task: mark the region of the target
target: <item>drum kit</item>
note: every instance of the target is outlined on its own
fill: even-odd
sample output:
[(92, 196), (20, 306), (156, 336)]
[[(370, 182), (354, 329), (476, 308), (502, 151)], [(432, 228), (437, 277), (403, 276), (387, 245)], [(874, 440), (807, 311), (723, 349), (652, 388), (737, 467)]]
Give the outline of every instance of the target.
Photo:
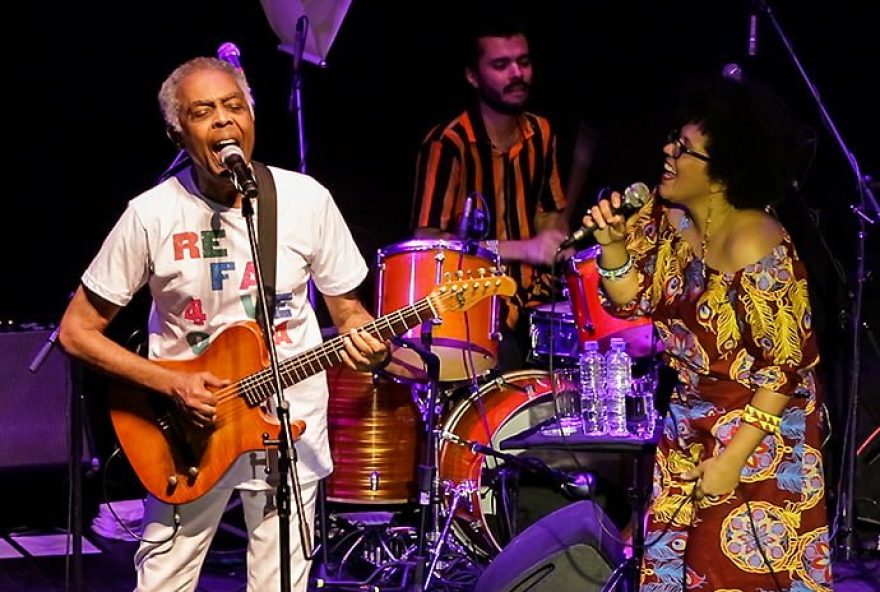
[[(519, 532), (542, 517), (578, 499), (559, 483), (559, 476), (582, 478), (587, 496), (606, 494), (613, 505), (626, 498), (611, 479), (602, 478), (603, 461), (571, 451), (501, 450), (503, 441), (554, 417), (552, 367), (576, 365), (582, 344), (589, 339), (605, 343), (613, 337), (623, 337), (634, 360), (653, 358), (656, 348), (650, 319), (622, 320), (607, 314), (598, 299), (597, 250), (593, 248), (580, 252), (565, 264), (565, 300), (529, 310), (530, 367), (500, 375), (496, 370), (501, 335), (498, 297), (489, 298), (465, 312), (448, 313), (402, 335), (393, 342), (391, 362), (379, 373), (359, 373), (340, 367), (328, 371), (330, 394), (328, 417), (330, 443), (335, 469), (324, 485), (326, 500), (343, 509), (331, 517), (331, 536), (324, 546), (336, 550), (320, 579), (321, 589), (356, 590), (428, 589), (471, 590), (483, 564), (497, 556)], [(377, 316), (405, 307), (428, 294), (446, 274), (501, 267), (497, 255), (473, 241), (409, 240), (377, 251), (376, 300)], [(426, 547), (425, 573), (412, 566), (420, 542)], [(420, 513), (422, 522), (413, 527), (399, 521)], [(615, 459), (609, 471), (621, 471)], [(421, 580), (417, 589), (411, 586), (413, 578)]]

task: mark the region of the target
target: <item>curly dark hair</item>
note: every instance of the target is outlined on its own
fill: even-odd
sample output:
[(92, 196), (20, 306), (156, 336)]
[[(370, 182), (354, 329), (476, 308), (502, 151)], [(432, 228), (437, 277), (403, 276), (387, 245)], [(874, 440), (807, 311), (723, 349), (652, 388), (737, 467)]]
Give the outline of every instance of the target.
[(802, 160), (802, 146), (807, 135), (804, 129), (795, 122), (784, 102), (766, 87), (753, 81), (720, 77), (692, 85), (686, 89), (676, 116), (679, 127), (689, 123), (696, 123), (707, 137), (706, 150), (711, 159), (708, 165), (708, 175), (714, 180), (725, 184), (728, 200), (736, 209), (761, 208), (780, 202), (791, 187)]
[(473, 68), (477, 66), (482, 51), (478, 40), (483, 37), (512, 37), (516, 35), (523, 35), (528, 38), (529, 34), (519, 3), (509, 0), (483, 0), (472, 2), (469, 6), (460, 34), (459, 49), (465, 66)]

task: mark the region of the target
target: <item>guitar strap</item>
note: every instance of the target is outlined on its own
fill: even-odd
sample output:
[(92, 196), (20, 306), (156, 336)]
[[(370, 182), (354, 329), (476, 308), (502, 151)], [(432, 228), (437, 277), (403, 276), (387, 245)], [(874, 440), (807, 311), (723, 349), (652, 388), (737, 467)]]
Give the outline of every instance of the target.
[[(265, 297), (271, 321), (274, 317), (275, 296), (277, 241), (277, 200), (276, 189), (272, 175), (266, 166), (256, 161), (252, 161), (259, 190), (257, 219), (258, 243), (259, 254), (265, 287)], [(257, 320), (260, 321), (261, 307), (257, 306), (256, 310)]]

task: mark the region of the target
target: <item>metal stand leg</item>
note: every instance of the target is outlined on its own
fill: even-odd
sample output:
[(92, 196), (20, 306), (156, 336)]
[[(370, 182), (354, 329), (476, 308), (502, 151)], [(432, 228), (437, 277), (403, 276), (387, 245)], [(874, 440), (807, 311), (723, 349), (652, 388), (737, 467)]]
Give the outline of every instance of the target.
[(425, 589), (428, 589), (442, 551), (443, 546), (446, 541), (459, 505), (463, 500), (469, 507), (471, 504), (471, 496), (478, 490), (476, 485), (473, 481), (467, 480), (455, 486), (450, 482), (444, 484), (446, 491), (451, 490), (454, 496), (453, 501), (450, 505), (449, 514), (438, 539), (437, 539), (433, 553), (434, 556), (428, 571), (425, 583)]

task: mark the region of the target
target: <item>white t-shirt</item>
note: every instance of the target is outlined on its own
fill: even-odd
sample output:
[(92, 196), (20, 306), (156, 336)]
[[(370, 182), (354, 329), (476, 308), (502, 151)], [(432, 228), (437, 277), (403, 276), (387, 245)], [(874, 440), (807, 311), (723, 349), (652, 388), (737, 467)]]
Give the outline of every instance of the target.
[[(153, 299), (149, 322), (149, 357), (159, 359), (185, 359), (197, 357), (228, 323), (254, 319), (257, 290), (245, 220), (240, 209), (223, 207), (199, 194), (190, 168), (132, 199), (82, 278), (84, 286), (114, 304), (124, 307), (144, 284), (148, 285)], [(275, 327), (277, 351), (281, 361), (322, 342), (320, 328), (308, 298), (307, 282), (311, 276), (320, 292), (335, 296), (354, 290), (365, 278), (368, 268), (328, 190), (309, 176), (270, 167), (276, 186), (278, 218)], [(327, 379), (323, 372), (286, 389), (285, 395), (291, 404), (290, 418), (304, 420), (308, 427), (296, 446), (300, 479), (304, 484), (324, 477), (333, 470), (327, 435)], [(242, 455), (220, 481), (220, 486), (264, 489), (264, 453)]]

